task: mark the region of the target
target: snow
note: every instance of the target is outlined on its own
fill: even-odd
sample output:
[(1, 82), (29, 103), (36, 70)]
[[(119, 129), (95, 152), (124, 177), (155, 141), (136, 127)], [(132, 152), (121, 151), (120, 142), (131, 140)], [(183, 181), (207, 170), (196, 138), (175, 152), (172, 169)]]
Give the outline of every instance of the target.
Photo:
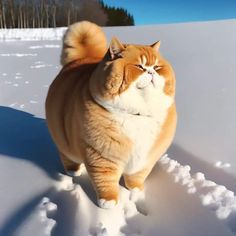
[[(190, 166), (182, 166), (176, 161), (172, 160), (167, 157), (163, 157), (160, 161), (166, 168), (167, 172), (172, 174), (175, 182), (179, 182), (183, 185), (187, 187), (187, 192), (191, 194), (197, 194), (201, 200), (203, 205), (216, 212), (216, 216), (220, 219), (226, 219), (228, 222), (231, 222), (231, 217), (235, 218), (236, 221), (235, 215), (236, 211), (236, 198), (233, 191), (227, 190), (225, 186), (219, 185), (211, 181), (206, 180), (204, 174), (199, 172), (192, 176), (191, 177), (190, 170), (191, 170)], [(229, 223), (229, 227), (234, 227)]]
[[(17, 40), (30, 40), (30, 41), (34, 40), (38, 41), (39, 40), (60, 40), (63, 36), (64, 33), (66, 29), (65, 27), (60, 27), (62, 28), (47, 28), (23, 29), (0, 29), (0, 40), (16, 41)], [(31, 48), (32, 49), (37, 49), (39, 48), (32, 45)]]
[(115, 36), (126, 42), (143, 43), (150, 44), (158, 40), (162, 41), (161, 51), (172, 63), (175, 69), (177, 78), (177, 93), (178, 127), (174, 143), (168, 151), (169, 156), (164, 156), (154, 168), (146, 183), (143, 193), (137, 190), (127, 191), (121, 180), (120, 193), (120, 201), (114, 209), (102, 209), (97, 206), (95, 194), (86, 172), (65, 174), (59, 159), (58, 154), (46, 128), (44, 108), (44, 103), (48, 88), (53, 79), (60, 69), (60, 59), (61, 39), (65, 29), (9, 30), (0, 30), (0, 57), (0, 215), (0, 236), (43, 236), (47, 235), (60, 236), (123, 236), (157, 236), (197, 236), (201, 235), (228, 236), (236, 235), (236, 174), (235, 170), (236, 162), (235, 156), (236, 152), (236, 99), (235, 95), (236, 81), (236, 61), (235, 32), (236, 20), (151, 26), (104, 28), (108, 38)]
[(225, 163), (221, 161), (217, 161), (215, 164), (215, 167), (220, 168), (230, 168), (231, 166), (231, 164), (226, 162), (227, 163)]

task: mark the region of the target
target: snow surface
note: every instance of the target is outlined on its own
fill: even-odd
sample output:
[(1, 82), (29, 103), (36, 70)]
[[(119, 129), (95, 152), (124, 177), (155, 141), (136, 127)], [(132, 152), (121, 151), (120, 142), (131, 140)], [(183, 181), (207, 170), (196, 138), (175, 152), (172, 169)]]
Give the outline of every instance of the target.
[(81, 176), (71, 177), (65, 174), (54, 145), (49, 136), (45, 122), (44, 103), (48, 88), (53, 79), (60, 69), (59, 61), (62, 35), (65, 29), (41, 30), (0, 30), (0, 38), (5, 39), (0, 42), (0, 236), (42, 236), (46, 235), (61, 236), (119, 236), (123, 235), (164, 236), (221, 236), (236, 235), (236, 174), (235, 170), (236, 162), (236, 131), (236, 79), (236, 46), (236, 20), (152, 26), (106, 28), (105, 31), (109, 39), (113, 36), (117, 36), (124, 42), (150, 44), (158, 40), (162, 40), (161, 52), (173, 63), (177, 78), (177, 105), (179, 121), (175, 140), (168, 152), (170, 157), (164, 156), (155, 167), (146, 183), (144, 192), (128, 191), (121, 181), (119, 205), (113, 209), (105, 210), (97, 207), (95, 194), (85, 171)]
[(19, 40), (25, 40), (23, 41), (30, 40), (28, 41), (37, 40), (35, 41), (42, 40), (61, 40), (66, 29), (67, 28), (62, 27), (60, 28), (45, 28), (25, 29), (0, 29), (0, 40), (14, 41)]

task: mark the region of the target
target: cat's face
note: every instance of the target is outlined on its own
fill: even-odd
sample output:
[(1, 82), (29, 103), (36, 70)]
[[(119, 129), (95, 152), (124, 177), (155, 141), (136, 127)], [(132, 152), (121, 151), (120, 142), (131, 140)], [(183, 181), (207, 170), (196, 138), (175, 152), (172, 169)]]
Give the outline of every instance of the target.
[(169, 100), (167, 101), (173, 100), (175, 89), (175, 82), (174, 73), (169, 63), (163, 59), (158, 51), (160, 46), (160, 41), (150, 46), (124, 45), (120, 43), (117, 39), (113, 39), (111, 43), (108, 51), (103, 60), (99, 65), (93, 74), (90, 85), (93, 95), (98, 103), (111, 111), (121, 111), (134, 114), (152, 115), (158, 102), (162, 99)]

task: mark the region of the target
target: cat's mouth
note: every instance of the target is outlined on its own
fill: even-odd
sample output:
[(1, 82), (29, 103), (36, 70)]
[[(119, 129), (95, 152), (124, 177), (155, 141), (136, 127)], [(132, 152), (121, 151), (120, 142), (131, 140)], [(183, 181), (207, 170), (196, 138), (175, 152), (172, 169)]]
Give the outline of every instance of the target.
[(157, 88), (157, 83), (156, 78), (152, 77), (153, 78), (149, 78), (141, 80), (137, 82), (136, 87), (139, 89), (144, 89), (150, 86), (154, 87), (152, 88)]
[(140, 116), (151, 117), (151, 115), (138, 113), (135, 113), (131, 115), (137, 116)]
[(152, 117), (152, 115), (150, 113), (146, 112), (131, 112), (126, 110), (120, 109), (120, 112), (135, 116), (146, 117)]
[(145, 111), (132, 111), (120, 108), (118, 108), (117, 107), (116, 112), (130, 115), (134, 116), (145, 117), (151, 117), (153, 116), (149, 113), (151, 112)]

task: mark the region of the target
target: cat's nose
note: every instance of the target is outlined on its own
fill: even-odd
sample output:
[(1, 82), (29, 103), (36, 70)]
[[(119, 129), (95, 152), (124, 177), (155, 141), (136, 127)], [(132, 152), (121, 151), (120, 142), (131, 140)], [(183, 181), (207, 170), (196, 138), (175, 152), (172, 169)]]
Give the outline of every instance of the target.
[(148, 70), (147, 73), (151, 75), (154, 75), (154, 72), (150, 70)]

